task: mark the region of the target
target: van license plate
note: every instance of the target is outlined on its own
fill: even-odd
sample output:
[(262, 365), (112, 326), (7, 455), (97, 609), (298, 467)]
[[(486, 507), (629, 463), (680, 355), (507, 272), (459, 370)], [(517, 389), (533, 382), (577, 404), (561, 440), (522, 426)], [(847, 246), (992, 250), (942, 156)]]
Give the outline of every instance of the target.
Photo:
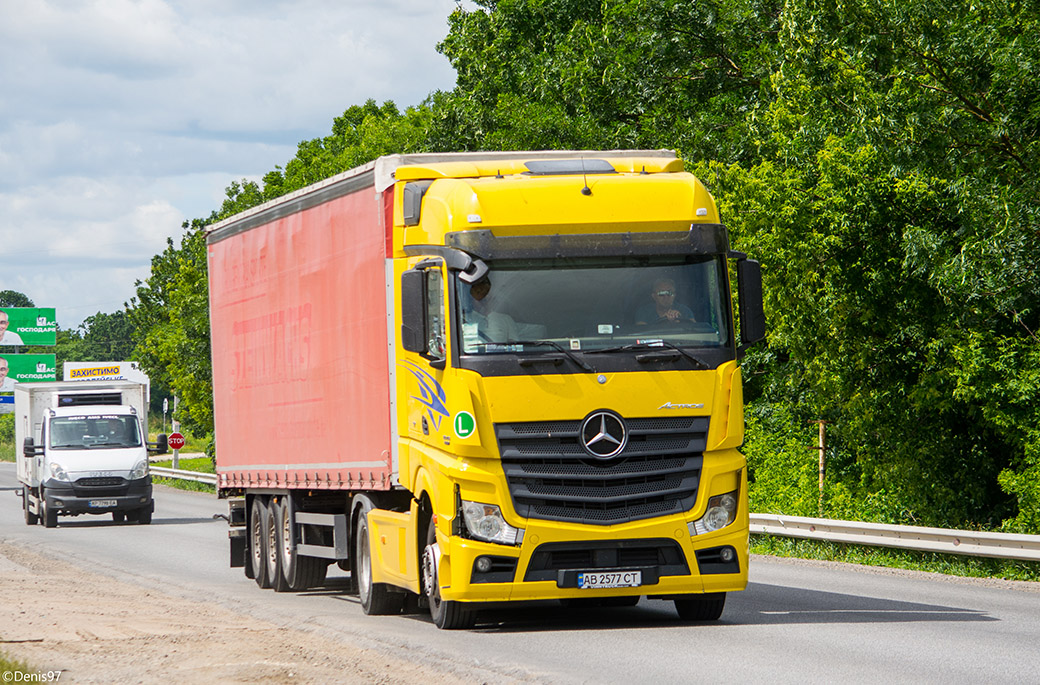
[(642, 585), (641, 570), (633, 571), (591, 572), (578, 572), (577, 581), (578, 587), (582, 589), (597, 589), (631, 587), (638, 587)]
[(103, 500), (88, 500), (88, 507), (93, 508), (106, 508), (113, 507), (117, 505), (117, 501), (110, 499)]

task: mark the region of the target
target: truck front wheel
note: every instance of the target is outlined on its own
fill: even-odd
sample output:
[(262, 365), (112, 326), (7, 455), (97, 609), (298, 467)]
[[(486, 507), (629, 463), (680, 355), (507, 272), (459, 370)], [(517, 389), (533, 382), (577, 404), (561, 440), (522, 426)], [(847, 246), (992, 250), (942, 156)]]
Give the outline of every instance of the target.
[(422, 578), (424, 590), (428, 600), (431, 616), (436, 626), (441, 629), (465, 629), (474, 626), (476, 616), (472, 609), (457, 601), (442, 600), (440, 593), (439, 571), (440, 561), (440, 553), (436, 537), (436, 524), (431, 520), (428, 527), (426, 546), (423, 553), (422, 564)]
[(39, 520), (39, 516), (30, 510), (30, 503), (31, 495), (28, 487), (24, 485), (22, 494), (23, 498), (23, 504), (25, 520), (26, 525), (36, 525)]
[(680, 619), (687, 621), (713, 621), (719, 619), (725, 606), (726, 593), (711, 593), (701, 596), (687, 597), (673, 600)]

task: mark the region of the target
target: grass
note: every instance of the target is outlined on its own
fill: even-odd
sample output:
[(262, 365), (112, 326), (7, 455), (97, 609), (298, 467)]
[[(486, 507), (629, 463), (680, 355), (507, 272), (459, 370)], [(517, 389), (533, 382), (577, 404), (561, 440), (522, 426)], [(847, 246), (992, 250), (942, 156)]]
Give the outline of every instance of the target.
[[(188, 480), (163, 478), (153, 475), (153, 482), (183, 490), (200, 492), (215, 493), (215, 486)], [(196, 458), (180, 458), (178, 464), (178, 469), (205, 473), (215, 473), (214, 465), (210, 457), (200, 457)], [(172, 456), (171, 459), (155, 462), (151, 465), (166, 468), (172, 468)]]
[[(28, 665), (23, 662), (12, 660), (2, 653), (0, 653), (0, 673), (3, 677), (0, 679), (3, 683), (14, 682), (30, 682), (26, 676), (33, 672)], [(12, 674), (21, 674), (21, 677), (15, 676)]]
[(751, 553), (771, 556), (821, 560), (882, 567), (939, 573), (947, 575), (977, 578), (993, 578), (1022, 581), (1040, 581), (1040, 562), (1031, 562), (914, 551), (760, 535), (752, 535), (751, 540)]

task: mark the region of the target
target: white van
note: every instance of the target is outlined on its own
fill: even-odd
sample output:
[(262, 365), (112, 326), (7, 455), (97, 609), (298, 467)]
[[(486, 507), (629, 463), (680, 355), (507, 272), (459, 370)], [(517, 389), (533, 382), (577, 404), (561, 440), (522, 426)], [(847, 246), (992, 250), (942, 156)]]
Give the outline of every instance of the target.
[(148, 463), (148, 451), (166, 452), (166, 435), (160, 435), (156, 444), (147, 444), (145, 384), (123, 381), (92, 382), (22, 383), (15, 388), (16, 440), (21, 449), (18, 459), (18, 477), (21, 482), (25, 520), (29, 526), (41, 521), (46, 528), (56, 527), (58, 516), (111, 513), (115, 522), (129, 520), (144, 524), (150, 523), (154, 507)]

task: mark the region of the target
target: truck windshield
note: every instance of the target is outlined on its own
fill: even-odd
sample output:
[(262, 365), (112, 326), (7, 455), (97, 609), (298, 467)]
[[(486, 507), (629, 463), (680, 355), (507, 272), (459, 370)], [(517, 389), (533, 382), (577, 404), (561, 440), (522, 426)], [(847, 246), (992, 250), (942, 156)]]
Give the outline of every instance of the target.
[(463, 355), (485, 355), (532, 352), (545, 353), (548, 340), (568, 352), (639, 348), (654, 345), (690, 348), (718, 348), (730, 345), (729, 296), (723, 256), (686, 256), (665, 258), (625, 258), (501, 261), (489, 264), (488, 276), (470, 285), (459, 280), (456, 292)]
[(69, 450), (89, 448), (107, 448), (138, 447), (142, 445), (137, 417), (130, 415), (86, 415), (82, 416), (56, 417), (51, 420), (50, 447), (57, 450)]

